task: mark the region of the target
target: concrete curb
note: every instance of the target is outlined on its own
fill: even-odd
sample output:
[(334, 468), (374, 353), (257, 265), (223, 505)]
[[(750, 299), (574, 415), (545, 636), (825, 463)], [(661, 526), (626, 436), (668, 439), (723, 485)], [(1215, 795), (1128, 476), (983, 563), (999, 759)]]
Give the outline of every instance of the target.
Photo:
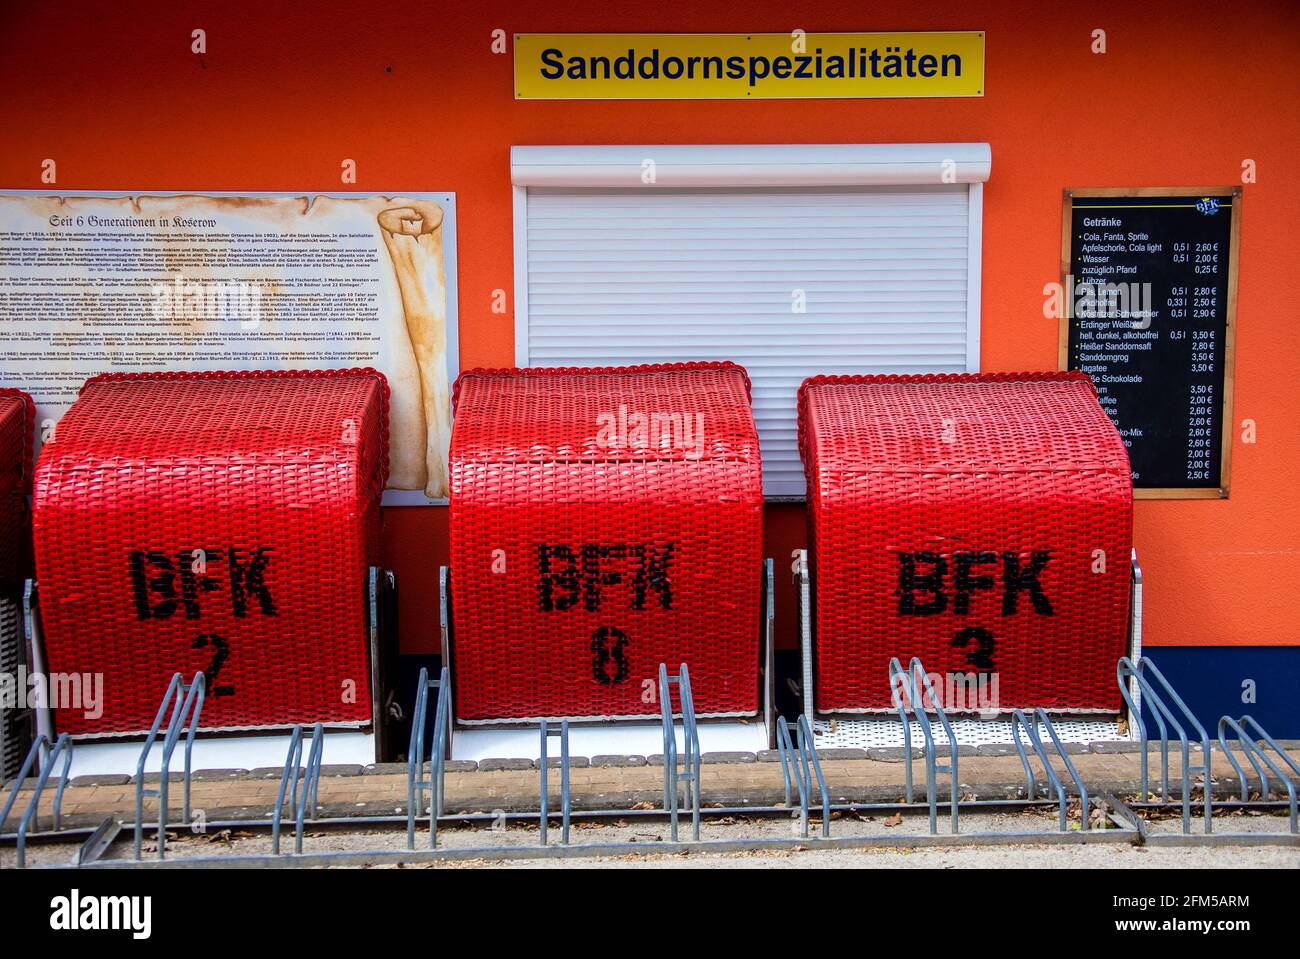
[[(903, 747), (895, 746), (864, 749), (851, 747), (827, 747), (817, 751), (823, 763), (847, 760), (901, 763), (905, 757)], [(628, 768), (663, 765), (662, 754), (646, 755), (599, 754), (591, 757), (571, 756), (571, 769), (600, 768)], [(518, 771), (538, 768), (536, 760), (516, 757), (502, 757), (481, 760), (446, 760), (447, 773)], [(278, 779), (284, 774), (281, 766), (248, 768), (221, 768), (197, 770), (192, 774), (195, 782)], [(403, 761), (362, 766), (353, 764), (321, 765), (321, 778), (397, 775), (406, 775), (408, 767)], [(739, 765), (776, 763), (781, 759), (778, 750), (762, 750), (755, 752), (709, 752), (702, 755), (701, 762), (710, 765)], [(1064, 743), (1065, 751), (1071, 755), (1124, 755), (1140, 753), (1140, 744), (1132, 741), (1101, 741), (1090, 743)], [(78, 787), (119, 786), (134, 783), (136, 777), (125, 774), (90, 774), (73, 777), (69, 785)], [(1008, 757), (1017, 755), (1013, 745), (1003, 744), (959, 745), (959, 757)], [(1291, 752), (1300, 751), (1300, 740), (1280, 740), (1279, 745)], [(948, 747), (939, 744), (935, 752), (940, 761), (948, 757)], [(159, 782), (159, 773), (147, 773), (144, 778), (147, 785)], [(1215, 741), (1211, 743), (1211, 753), (1221, 756), (1223, 748)], [(172, 770), (168, 781), (182, 781), (182, 773)], [(914, 743), (911, 757), (921, 759), (922, 749)], [(1147, 752), (1159, 755), (1159, 743), (1150, 743)], [(1171, 757), (1181, 751), (1177, 741), (1170, 743)], [(1200, 743), (1191, 743), (1190, 753), (1201, 754)], [(550, 756), (549, 767), (558, 768), (558, 757)], [(4, 790), (12, 788), (13, 779), (3, 785)], [(1026, 743), (1026, 754), (1033, 754)]]

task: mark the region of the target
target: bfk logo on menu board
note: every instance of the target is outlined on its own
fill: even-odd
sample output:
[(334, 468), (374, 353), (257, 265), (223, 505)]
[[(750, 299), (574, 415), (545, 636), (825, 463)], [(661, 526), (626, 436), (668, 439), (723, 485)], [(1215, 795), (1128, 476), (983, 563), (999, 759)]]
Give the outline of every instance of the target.
[(984, 33), (978, 32), (847, 33), (812, 34), (797, 30), (787, 34), (518, 34), (513, 37), (516, 99), (723, 99), (927, 97), (982, 97), (984, 92)]

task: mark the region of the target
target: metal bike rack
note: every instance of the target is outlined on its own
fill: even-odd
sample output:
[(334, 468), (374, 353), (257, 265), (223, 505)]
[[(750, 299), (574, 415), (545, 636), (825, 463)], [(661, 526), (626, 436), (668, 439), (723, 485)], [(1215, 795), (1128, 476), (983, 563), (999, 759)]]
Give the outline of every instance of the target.
[[(681, 664), (678, 674), (670, 677), (665, 664), (661, 663), (659, 669), (659, 692), (663, 730), (664, 806), (670, 817), (672, 842), (678, 840), (679, 787), (685, 783), (685, 802), (691, 807), (694, 840), (699, 842), (701, 809), (700, 790), (701, 753), (688, 669), (685, 663)], [(676, 729), (673, 718), (671, 691), (674, 684), (678, 688), (683, 735), (682, 765), (686, 771), (679, 771)]]
[(1081, 830), (1090, 829), (1088, 791), (1062, 744), (1052, 722), (1043, 708), (1039, 707), (1035, 712), (1035, 721), (1031, 723), (1022, 709), (1015, 709), (1012, 715), (1012, 738), (1026, 775), (1028, 800), (1034, 800), (1037, 794), (1036, 783), (1031, 765), (1021, 742), (1019, 729), (1023, 727), (1033, 750), (1043, 767), (1048, 784), (1056, 793), (1059, 803), (1059, 831), (1064, 832), (1068, 831), (1067, 806), (1067, 796), (1064, 786), (1052, 766), (1049, 755), (1045, 749), (1038, 732), (1039, 723), (1046, 729), (1058, 756), (1063, 762), (1075, 786), (1081, 801)]
[(785, 806), (790, 806), (792, 799), (792, 781), (797, 786), (800, 808), (801, 836), (807, 839), (809, 835), (809, 812), (812, 781), (815, 777), (821, 797), (822, 809), (822, 838), (830, 838), (831, 804), (812, 732), (806, 716), (800, 715), (797, 724), (797, 748), (792, 740), (787, 720), (780, 716), (777, 721), (777, 742), (784, 783)]
[[(1220, 720), (1218, 727), (1218, 738), (1224, 753), (1238, 776), (1241, 788), (1241, 799), (1244, 804), (1249, 802), (1248, 788), (1245, 771), (1229, 749), (1226, 733), (1230, 728), (1237, 736), (1247, 757), (1260, 779), (1261, 785), (1261, 798), (1267, 800), (1270, 792), (1268, 776), (1264, 767), (1271, 771), (1283, 784), (1288, 795), (1290, 814), (1290, 833), (1295, 834), (1300, 833), (1297, 817), (1297, 796), (1295, 784), (1277, 765), (1259, 745), (1260, 741), (1273, 750), (1296, 775), (1300, 776), (1300, 765), (1248, 714), (1235, 720), (1225, 714)], [(1250, 727), (1254, 735), (1246, 730), (1246, 726)]]
[[(936, 774), (944, 772), (950, 776), (951, 833), (959, 833), (958, 764), (959, 743), (920, 659), (913, 656), (905, 672), (898, 657), (892, 657), (889, 664), (889, 677), (892, 699), (901, 720), (904, 734), (906, 800), (909, 804), (913, 802), (911, 731), (907, 712), (911, 712), (920, 725), (924, 739), (923, 753), (926, 765), (930, 834), (937, 834)], [(935, 713), (947, 736), (950, 755), (947, 765), (938, 765), (932, 725), (927, 712), (931, 710)]]
[(561, 800), (562, 830), (561, 845), (569, 845), (571, 807), (569, 764), (569, 725), (566, 719), (561, 721), (559, 731), (551, 731), (546, 720), (540, 722), (540, 759), (539, 763), (540, 789), (539, 819), (540, 845), (547, 846), (549, 813), (548, 802), (548, 740), (553, 734), (560, 739)]
[[(438, 820), (443, 811), (445, 788), (445, 763), (450, 736), (451, 698), (449, 667), (443, 665), (438, 680), (429, 680), (426, 667), (420, 671), (407, 760), (408, 769), (407, 848), (414, 849), (416, 821), (419, 813), (424, 809), (426, 792), (430, 792), (430, 848), (436, 848)], [(423, 777), (425, 738), (430, 690), (438, 690), (435, 707), (433, 748), (429, 766), (429, 778)]]
[[(1126, 678), (1134, 679), (1142, 695), (1147, 699), (1160, 732), (1162, 779), (1161, 801), (1168, 802), (1169, 781), (1168, 758), (1169, 743), (1168, 726), (1172, 725), (1179, 738), (1181, 746), (1182, 808), (1183, 833), (1190, 833), (1191, 773), (1204, 774), (1204, 816), (1206, 834), (1212, 833), (1212, 804), (1211, 757), (1209, 739), (1204, 728), (1151, 660), (1142, 657), (1136, 664), (1127, 657), (1121, 657), (1117, 664), (1117, 682), (1133, 721), (1139, 730), (1141, 799), (1145, 801), (1148, 795), (1148, 762), (1147, 747), (1149, 739), (1146, 723), (1125, 682)], [(1165, 701), (1166, 696), (1178, 708), (1184, 719), (1200, 736), (1203, 760), (1199, 766), (1191, 767), (1189, 739), (1185, 728)]]
[[(189, 856), (165, 860), (99, 860), (92, 856), (79, 863), (87, 868), (245, 866), (270, 867), (348, 864), (454, 861), (476, 858), (503, 859), (531, 859), (644, 854), (649, 850), (659, 854), (699, 851), (728, 852), (769, 849), (800, 850), (809, 839), (805, 837), (744, 836), (695, 841), (668, 840), (649, 847), (643, 840), (618, 840), (576, 844), (558, 843), (474, 845), (449, 848), (375, 848), (300, 852)], [(1104, 793), (1099, 798), (1110, 807), (1116, 828), (1071, 832), (1011, 832), (932, 835), (829, 835), (826, 826), (832, 812), (840, 809), (853, 814), (915, 812), (923, 808), (907, 803), (829, 803), (808, 728), (803, 729), (806, 766), (800, 761), (797, 736), (784, 727), (788, 761), (795, 766), (790, 779), (802, 778), (804, 805), (810, 805), (814, 777), (822, 790), (823, 834), (814, 841), (825, 848), (893, 848), (1025, 842), (1070, 844), (1078, 842), (1126, 843), (1143, 841), (1144, 831), (1140, 819), (1121, 802)], [(642, 808), (585, 810), (575, 814), (585, 820), (671, 818), (671, 803), (663, 809)], [(410, 825), (410, 816), (369, 816), (314, 819), (316, 827), (340, 826), (358, 828)], [(973, 800), (965, 804), (968, 812), (997, 812), (1042, 807), (1043, 800)], [(709, 809), (708, 814), (722, 816), (742, 815), (791, 816), (791, 803), (782, 805)], [(508, 814), (508, 819), (550, 821), (549, 790), (537, 810)], [(498, 813), (460, 813), (442, 819), (485, 824), (502, 818)], [(264, 828), (275, 825), (264, 819), (220, 822), (223, 828)], [(562, 782), (560, 816), (570, 809), (571, 801)], [(563, 730), (561, 725), (560, 769), (566, 769)], [(300, 809), (313, 799), (306, 790), (294, 805)], [(543, 732), (548, 738), (555, 735), (554, 725), (548, 724)]]
[[(1138, 843), (1161, 840), (1166, 844), (1252, 841), (1294, 845), (1298, 801), (1292, 773), (1298, 765), (1249, 717), (1223, 719), (1218, 732), (1225, 749), (1231, 735), (1238, 735), (1266, 791), (1274, 775), (1290, 787), (1293, 835), (1278, 833), (1207, 836), (1149, 835), (1140, 817), (1122, 801), (1085, 784), (1045, 710), (1025, 708), (1013, 714), (1014, 741), (1027, 778), (1028, 799), (959, 800), (958, 745), (933, 684), (917, 657), (905, 667), (894, 657), (889, 672), (894, 701), (906, 731), (914, 720), (924, 738), (927, 777), (926, 803), (914, 802), (911, 739), (917, 731), (908, 733), (907, 802), (833, 802), (826, 785), (811, 722), (776, 719), (777, 749), (785, 790), (785, 804), (703, 809), (701, 794), (701, 757), (689, 672), (684, 664), (672, 675), (662, 663), (659, 672), (660, 715), (663, 723), (665, 800), (662, 808), (573, 809), (569, 723), (554, 719), (532, 726), (540, 738), (539, 805), (505, 814), (508, 820), (539, 823), (539, 842), (437, 845), (439, 823), (487, 824), (501, 818), (502, 813), (443, 812), (446, 741), (451, 719), (449, 674), (444, 670), (436, 682), (421, 673), (408, 759), (409, 804), (403, 815), (319, 818), (317, 791), (324, 745), (321, 727), (297, 727), (286, 759), (275, 814), (269, 818), (223, 822), (221, 827), (271, 830), (273, 852), (113, 860), (84, 857), (79, 864), (86, 868), (314, 865), (454, 861), (466, 859), (529, 859), (807, 848), (816, 789), (820, 790), (821, 831), (812, 842), (819, 848), (913, 848), (1023, 843)], [(407, 847), (301, 851), (306, 821), (314, 827), (408, 827)], [(572, 820), (668, 820), (672, 836), (650, 846), (642, 839), (569, 842)], [(745, 833), (699, 840), (702, 816), (792, 817), (797, 789), (801, 836)], [(835, 812), (928, 815), (930, 832), (859, 835), (842, 825), (831, 836), (831, 815)], [(1033, 809), (1059, 811), (1058, 828), (984, 832), (977, 826), (958, 834), (959, 816)], [(174, 680), (159, 716), (173, 715), (167, 736), (174, 748), (186, 723), (175, 719), (177, 700), (196, 701), (199, 692)], [(1142, 692), (1152, 704), (1166, 699), (1165, 720), (1178, 706), (1151, 665), (1131, 668), (1143, 678)], [(952, 834), (937, 834), (937, 774), (951, 775)], [(1082, 830), (1069, 828), (1067, 790), (1079, 792), (1083, 817)], [(417, 851), (414, 841), (415, 821), (426, 812), (430, 818), (431, 843)], [(295, 819), (295, 847), (280, 854), (281, 822), (290, 814)], [(677, 837), (683, 802), (691, 807), (695, 839)], [(947, 732), (952, 762), (939, 763), (936, 722)], [(1114, 828), (1094, 828), (1088, 824), (1094, 809), (1103, 809)], [(549, 792), (552, 765), (560, 769), (559, 808)], [(56, 838), (42, 833), (39, 840), (68, 839), (87, 830), (71, 829)], [(423, 761), (428, 735), (435, 736), (427, 772)], [(1232, 759), (1244, 789), (1247, 785), (1244, 765)], [(559, 842), (554, 841), (552, 817), (563, 827)], [(678, 687), (680, 711), (674, 711), (673, 686)], [(1120, 683), (1132, 678), (1121, 663)], [(1035, 759), (1043, 765), (1044, 779), (1033, 768)], [(57, 774), (53, 760), (44, 767)]]
[[(187, 729), (184, 753), (183, 792), (183, 820), (188, 823), (191, 817), (192, 751), (204, 701), (206, 678), (204, 673), (196, 672), (191, 683), (186, 684), (181, 673), (176, 672), (170, 681), (142, 749), (136, 768), (135, 790), (134, 859), (142, 859), (143, 807), (145, 796), (159, 799), (157, 830), (157, 858), (164, 859), (168, 813), (168, 792), (171, 760), (182, 730)], [(146, 763), (170, 707), (171, 715), (166, 728), (159, 777), (159, 788), (146, 790), (144, 784)]]
[(301, 853), (306, 809), (310, 802), (313, 820), (319, 814), (319, 780), (323, 750), (324, 730), (321, 723), (312, 727), (310, 748), (305, 768), (302, 764), (303, 746), (303, 728), (300, 724), (293, 727), (272, 818), (272, 852), (277, 856), (280, 852), (281, 823), (287, 793), (290, 807), (295, 813), (295, 853)]
[(60, 827), (62, 797), (68, 781), (73, 749), (73, 745), (67, 733), (59, 734), (52, 748), (47, 737), (42, 734), (36, 737), (19, 772), (9, 796), (0, 812), (0, 831), (2, 831), (24, 783), (34, 766), (39, 766), (34, 788), (22, 815), (17, 833), (17, 867), (25, 867), (25, 849), (27, 836), (31, 826), (36, 820), (42, 796), (58, 760), (62, 758), (62, 769), (58, 778), (52, 809), (53, 829), (57, 831)]

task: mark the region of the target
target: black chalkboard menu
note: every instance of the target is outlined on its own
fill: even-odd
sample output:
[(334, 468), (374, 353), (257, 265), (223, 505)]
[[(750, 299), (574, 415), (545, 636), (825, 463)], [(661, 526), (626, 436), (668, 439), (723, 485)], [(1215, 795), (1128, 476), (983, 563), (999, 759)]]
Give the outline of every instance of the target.
[(1103, 406), (1119, 430), (1129, 450), (1136, 496), (1148, 498), (1203, 498), (1228, 496), (1233, 352), (1241, 189), (1225, 188), (1066, 189), (1063, 212), (1060, 366), (1091, 374)]

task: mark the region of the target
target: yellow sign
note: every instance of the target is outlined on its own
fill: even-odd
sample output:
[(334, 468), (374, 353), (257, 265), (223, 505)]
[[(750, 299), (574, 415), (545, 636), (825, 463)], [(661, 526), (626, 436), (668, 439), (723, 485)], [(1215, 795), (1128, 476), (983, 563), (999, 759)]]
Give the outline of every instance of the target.
[(798, 30), (788, 34), (516, 34), (514, 48), (516, 99), (747, 99), (919, 97), (980, 97), (984, 91), (984, 34), (980, 32), (855, 33), (807, 34)]

